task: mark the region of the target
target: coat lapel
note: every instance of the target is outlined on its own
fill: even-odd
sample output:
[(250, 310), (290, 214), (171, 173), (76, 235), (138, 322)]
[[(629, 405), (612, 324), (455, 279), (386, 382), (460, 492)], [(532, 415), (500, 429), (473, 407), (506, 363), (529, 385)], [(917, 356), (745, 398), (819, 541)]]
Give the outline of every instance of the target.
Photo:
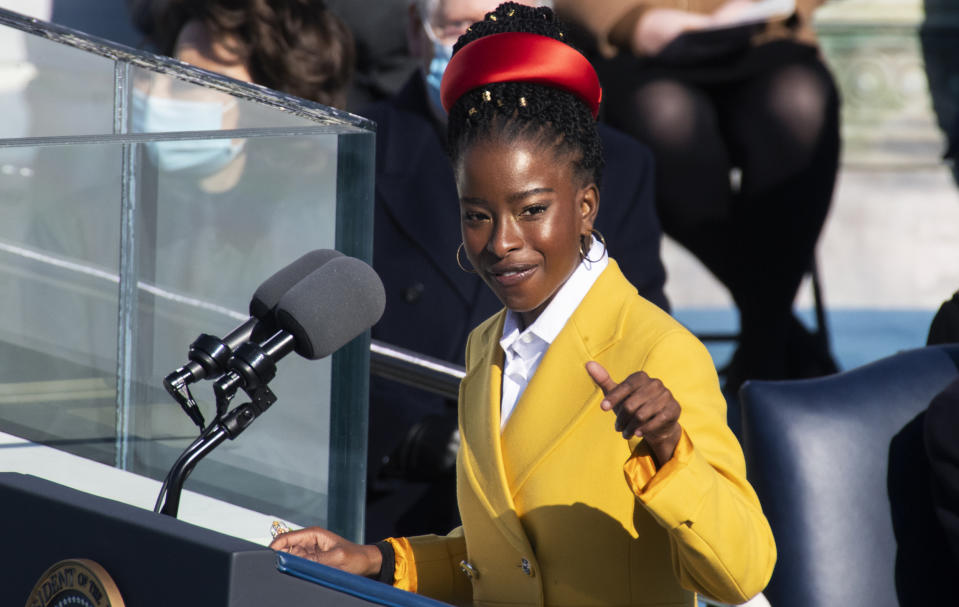
[(632, 287), (623, 277), (614, 261), (610, 259), (609, 266), (599, 278), (551, 345), (509, 419), (502, 437), (504, 466), (511, 497), (516, 495), (535, 468), (593, 406), (598, 404), (601, 392), (585, 370), (585, 362), (595, 359), (610, 371), (612, 361), (604, 360), (603, 353), (620, 338), (624, 297)]
[(462, 440), (460, 450), (461, 464), (472, 489), (478, 499), (502, 533), (518, 552), (528, 555), (531, 550), (518, 517), (508, 488), (502, 453), (500, 425), (500, 410), (503, 355), (496, 343), (501, 335), (505, 314), (501, 312), (494, 321), (487, 324), (482, 334), (474, 335), (474, 339), (480, 339), (476, 351), (483, 352), (483, 359), (471, 365), (471, 372), (461, 381), (460, 404), (460, 428)]
[(503, 433), (500, 429), (503, 354), (497, 343), (502, 333), (505, 312), (501, 312), (474, 334), (470, 352), (482, 353), (482, 360), (471, 361), (469, 373), (461, 382), (460, 400), (461, 466), (473, 492), (503, 534), (520, 554), (529, 554), (531, 549), (515, 507), (513, 498), (536, 467), (548, 455), (551, 448), (565, 437), (588, 410), (591, 402), (598, 402), (599, 390), (585, 371), (585, 362), (595, 359), (612, 372), (618, 371), (614, 362), (604, 356), (622, 336), (624, 302), (635, 289), (623, 276), (615, 262), (610, 259), (609, 266), (598, 279), (551, 346), (515, 409)]

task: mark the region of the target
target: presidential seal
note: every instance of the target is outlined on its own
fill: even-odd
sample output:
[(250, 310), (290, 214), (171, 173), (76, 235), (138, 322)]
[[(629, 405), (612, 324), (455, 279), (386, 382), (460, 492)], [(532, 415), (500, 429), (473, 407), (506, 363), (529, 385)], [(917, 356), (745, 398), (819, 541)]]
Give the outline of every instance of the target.
[(57, 563), (48, 569), (37, 582), (30, 594), (25, 607), (124, 607), (124, 603), (114, 582), (104, 568), (94, 561), (86, 559), (69, 559)]

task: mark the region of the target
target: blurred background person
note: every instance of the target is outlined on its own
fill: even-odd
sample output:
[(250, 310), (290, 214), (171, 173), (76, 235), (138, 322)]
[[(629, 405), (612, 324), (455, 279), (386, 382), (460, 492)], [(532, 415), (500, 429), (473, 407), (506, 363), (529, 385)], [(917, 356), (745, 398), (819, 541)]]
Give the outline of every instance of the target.
[[(373, 338), (462, 365), (468, 331), (502, 307), (478, 277), (457, 261), (459, 207), (453, 172), (446, 151), (446, 115), (439, 101), (439, 84), (457, 38), (499, 4), (498, 0), (409, 0), (406, 21), (410, 52), (420, 64), (397, 95), (360, 111), (377, 124), (374, 242), (374, 266), (386, 286), (387, 302), (385, 315), (373, 329)], [(371, 384), (367, 537), (446, 532), (458, 523), (453, 465), (456, 449), (456, 402), (373, 376)], [(616, 130), (600, 124), (606, 164), (601, 183), (602, 209), (596, 222), (627, 277), (644, 297), (668, 310), (664, 292), (665, 272), (660, 257), (661, 232), (653, 201), (652, 157), (648, 149)]]
[(373, 102), (387, 99), (398, 92), (412, 72), (417, 69), (417, 62), (409, 53), (405, 24), (407, 19), (409, 0), (326, 0), (328, 7), (341, 18), (353, 34), (356, 47), (356, 67), (348, 95), (347, 108), (354, 112)]
[[(130, 13), (138, 28), (157, 51), (206, 70), (333, 107), (345, 108), (348, 87), (352, 76), (355, 59), (352, 35), (343, 22), (325, 7), (323, 0), (131, 0)], [(132, 125), (133, 132), (174, 132), (241, 128), (245, 124), (236, 100), (220, 92), (189, 87), (189, 92), (177, 89), (178, 80), (147, 75), (134, 85)], [(257, 148), (259, 141), (224, 140), (154, 142), (147, 146), (150, 158), (160, 170), (186, 177), (185, 184), (198, 185), (202, 192), (214, 195), (235, 188), (241, 177), (258, 167), (247, 167), (246, 142)], [(303, 156), (294, 160), (294, 167), (315, 161), (304, 150)], [(257, 162), (274, 164), (268, 153), (259, 155)]]
[[(149, 43), (159, 52), (215, 73), (337, 108), (344, 108), (355, 61), (352, 35), (342, 21), (326, 8), (323, 0), (129, 0), (132, 18)], [(262, 171), (305, 170), (325, 161), (309, 151), (306, 141), (301, 155), (291, 159), (275, 159), (269, 153), (255, 154), (256, 148), (270, 148), (270, 141), (221, 139), (153, 142), (147, 145), (148, 156), (161, 172), (181, 178), (179, 186), (201, 190), (191, 197), (195, 207), (235, 188), (242, 177), (251, 191), (277, 187), (276, 181), (257, 178)], [(201, 131), (259, 126), (255, 115), (246, 118), (236, 99), (220, 92), (196, 87), (180, 87), (175, 79), (146, 73), (135, 82), (132, 103), (132, 131), (137, 132)], [(277, 212), (276, 205), (263, 205), (264, 212)], [(252, 147), (257, 162), (248, 164), (249, 152)], [(274, 199), (265, 191), (263, 200)], [(289, 192), (290, 197), (305, 194)], [(206, 207), (213, 213), (216, 205)]]
[(928, 459), (931, 478), (933, 502), (937, 521), (951, 552), (952, 571), (959, 571), (959, 441), (955, 440), (959, 432), (959, 380), (956, 380), (935, 397), (926, 412), (923, 430), (924, 445)]
[[(157, 211), (157, 233), (168, 235), (157, 247), (167, 259), (183, 259), (181, 283), (200, 285), (212, 297), (218, 295), (204, 272), (211, 267), (244, 267), (252, 274), (262, 251), (280, 252), (296, 241), (304, 253), (317, 238), (325, 208), (332, 203), (325, 192), (305, 191), (296, 187), (309, 174), (324, 182), (335, 173), (335, 144), (307, 136), (280, 150), (269, 137), (255, 137), (246, 139), (194, 139), (151, 142), (146, 145), (146, 157), (158, 170), (140, 179), (146, 192), (156, 188), (151, 178), (163, 183), (164, 200)], [(130, 0), (130, 14), (147, 42), (159, 52), (209, 71), (330, 106), (343, 108), (355, 61), (351, 31), (319, 0)], [(144, 133), (213, 130), (263, 126), (255, 107), (218, 90), (183, 86), (174, 78), (145, 71), (135, 74), (132, 100), (131, 131)], [(287, 234), (264, 234), (264, 226), (276, 224), (270, 218), (300, 214)], [(192, 236), (174, 226), (185, 221), (194, 228)], [(189, 264), (191, 255), (208, 260), (208, 264)], [(226, 264), (239, 257), (244, 264)]]
[(605, 88), (606, 120), (652, 147), (656, 160), (656, 200), (664, 231), (693, 253), (728, 289), (740, 313), (739, 344), (727, 371), (727, 392), (734, 392), (744, 379), (802, 377), (834, 372), (837, 368), (825, 343), (811, 335), (791, 311), (803, 275), (810, 269), (816, 243), (830, 205), (839, 161), (839, 99), (833, 78), (820, 56), (810, 20), (821, 0), (788, 0), (770, 14), (761, 14), (753, 0), (556, 0), (557, 13), (582, 27), (593, 48)]
[(130, 10), (134, 22), (159, 52), (211, 71), (334, 107), (345, 108), (347, 89), (356, 62), (352, 34), (343, 22), (327, 8), (323, 0), (131, 0)]
[(922, 5), (923, 21), (919, 27), (918, 35), (922, 53), (923, 65), (927, 78), (931, 103), (938, 124), (946, 137), (944, 153), (944, 158), (949, 162), (955, 184), (959, 185), (959, 163), (956, 158), (959, 154), (959, 64), (955, 59), (959, 52), (959, 43), (954, 28), (944, 27), (947, 23), (954, 23), (959, 12), (959, 6), (948, 0), (923, 0)]

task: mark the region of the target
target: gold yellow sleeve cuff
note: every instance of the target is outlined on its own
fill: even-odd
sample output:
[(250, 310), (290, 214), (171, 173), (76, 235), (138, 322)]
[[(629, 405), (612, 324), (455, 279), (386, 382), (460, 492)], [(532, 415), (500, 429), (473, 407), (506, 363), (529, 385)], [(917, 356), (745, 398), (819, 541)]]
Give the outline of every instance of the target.
[(395, 555), (395, 565), (393, 585), (400, 589), (412, 592), (416, 592), (418, 586), (417, 582), (416, 569), (414, 565), (413, 554), (413, 550), (408, 538), (387, 538), (386, 540), (393, 548)]
[(641, 442), (624, 465), (624, 472), (629, 485), (636, 496), (645, 501), (652, 500), (661, 488), (668, 480), (671, 474), (687, 465), (693, 454), (693, 445), (684, 429), (672, 456), (658, 471), (655, 466), (655, 461), (650, 450)]

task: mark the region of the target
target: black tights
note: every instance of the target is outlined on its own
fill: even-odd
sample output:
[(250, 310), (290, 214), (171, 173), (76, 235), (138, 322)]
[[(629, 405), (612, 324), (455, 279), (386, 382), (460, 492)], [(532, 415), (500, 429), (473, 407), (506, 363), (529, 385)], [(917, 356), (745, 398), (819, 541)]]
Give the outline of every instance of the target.
[[(808, 269), (831, 200), (839, 159), (838, 95), (829, 72), (816, 57), (808, 57), (773, 68), (747, 79), (725, 83), (695, 84), (664, 74), (632, 80), (627, 88), (608, 101), (608, 121), (649, 145), (657, 158), (657, 205), (664, 231), (696, 255), (729, 290), (739, 310), (741, 325), (740, 347), (737, 356), (743, 377), (781, 378), (797, 375), (792, 361), (797, 355), (789, 337), (797, 329), (791, 306), (803, 275)], [(731, 169), (742, 172), (738, 189), (730, 182)]]

